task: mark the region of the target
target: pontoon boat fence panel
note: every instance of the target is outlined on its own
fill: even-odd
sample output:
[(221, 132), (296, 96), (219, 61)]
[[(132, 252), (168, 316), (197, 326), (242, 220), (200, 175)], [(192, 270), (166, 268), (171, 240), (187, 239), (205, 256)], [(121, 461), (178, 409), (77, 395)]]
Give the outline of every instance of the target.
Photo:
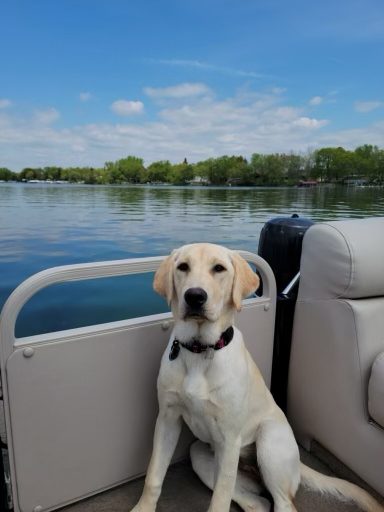
[[(1, 363), (8, 445), (15, 512), (49, 511), (112, 487), (145, 473), (151, 454), (155, 420), (158, 412), (156, 383), (161, 357), (167, 345), (173, 323), (171, 314), (167, 313), (17, 339), (15, 337), (15, 325), (19, 312), (28, 299), (40, 290), (55, 283), (156, 271), (164, 257), (154, 257), (58, 267), (38, 273), (21, 284), (12, 294), (5, 305), (0, 319)], [(269, 386), (271, 372), (276, 293), (274, 276), (268, 264), (258, 256), (244, 251), (238, 251), (245, 259), (256, 266), (263, 282), (263, 296), (244, 300), (242, 312), (237, 315), (236, 323), (243, 332), (247, 346)], [(186, 432), (178, 446), (175, 458), (186, 457), (192, 434)]]

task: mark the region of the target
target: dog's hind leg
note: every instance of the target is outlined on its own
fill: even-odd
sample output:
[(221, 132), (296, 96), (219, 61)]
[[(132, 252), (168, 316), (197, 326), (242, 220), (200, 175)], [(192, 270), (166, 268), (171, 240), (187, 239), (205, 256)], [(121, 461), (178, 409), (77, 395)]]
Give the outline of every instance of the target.
[(258, 430), (256, 439), (257, 455), (257, 462), (262, 475), (263, 481), (274, 499), (274, 512), (292, 512), (296, 511), (292, 501), (295, 495), (300, 482), (300, 469), (299, 452), (298, 447), (289, 424), (270, 420), (261, 424)]
[[(257, 495), (263, 491), (263, 487), (254, 479), (251, 476), (238, 472), (234, 492), (232, 498), (245, 512), (269, 512), (271, 506), (269, 500)], [(197, 440), (191, 447), (191, 459), (193, 468), (199, 477), (206, 486), (213, 490), (214, 486), (214, 453), (207, 444)]]

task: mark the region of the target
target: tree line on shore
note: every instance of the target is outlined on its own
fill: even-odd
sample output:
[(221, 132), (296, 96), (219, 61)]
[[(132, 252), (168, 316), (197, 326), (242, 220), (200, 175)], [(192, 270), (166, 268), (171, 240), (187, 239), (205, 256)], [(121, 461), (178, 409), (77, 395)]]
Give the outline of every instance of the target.
[(25, 168), (17, 174), (6, 168), (0, 168), (0, 181), (24, 181), (37, 180), (62, 181), (74, 183), (99, 184), (116, 184), (129, 183), (133, 184), (164, 183), (175, 185), (201, 184), (220, 185), (263, 186), (294, 185), (301, 181), (311, 181), (341, 183), (354, 178), (364, 178), (367, 182), (380, 185), (384, 184), (384, 150), (372, 145), (365, 144), (352, 151), (341, 148), (327, 147), (316, 150), (309, 149), (304, 153), (288, 153), (262, 154), (254, 153), (249, 161), (241, 156), (223, 156), (189, 164), (186, 158), (183, 163), (172, 165), (168, 160), (156, 161), (145, 167), (142, 159), (131, 155), (113, 162), (106, 162), (103, 168), (81, 167), (73, 167), (65, 168), (53, 166), (41, 168)]

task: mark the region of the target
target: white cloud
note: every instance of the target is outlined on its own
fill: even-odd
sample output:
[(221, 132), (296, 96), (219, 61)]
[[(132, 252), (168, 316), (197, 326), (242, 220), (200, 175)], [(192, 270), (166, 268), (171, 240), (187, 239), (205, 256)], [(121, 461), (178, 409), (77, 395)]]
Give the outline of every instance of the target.
[(383, 147), (384, 133), (384, 121), (379, 121), (365, 127), (326, 132), (317, 137), (317, 146), (324, 147), (328, 146), (343, 147), (346, 149), (353, 149), (365, 143), (376, 145)]
[(5, 99), (0, 99), (0, 109), (5, 109), (11, 106), (12, 104), (12, 103), (9, 99), (3, 98)]
[(384, 106), (384, 103), (380, 101), (356, 101), (354, 104), (354, 109), (358, 112), (362, 113), (366, 113), (378, 108)]
[(111, 108), (115, 113), (121, 116), (130, 116), (142, 114), (144, 110), (144, 104), (140, 101), (117, 100), (111, 104)]
[(311, 129), (317, 129), (322, 127), (329, 123), (329, 121), (327, 120), (320, 120), (312, 118), (305, 117), (301, 117), (299, 118), (294, 120), (292, 124), (295, 126), (300, 127)]
[(310, 105), (318, 105), (324, 102), (323, 98), (321, 96), (314, 96), (309, 102)]
[[(129, 154), (143, 157), (146, 163), (162, 159), (169, 159), (173, 162), (180, 162), (186, 157), (192, 162), (225, 154), (236, 154), (248, 157), (254, 152), (264, 153), (298, 151), (310, 146), (317, 147), (327, 120), (307, 117), (305, 109), (283, 104), (280, 91), (265, 93), (243, 90), (234, 96), (223, 100), (217, 100), (213, 94), (198, 96), (168, 98), (166, 107), (160, 107), (156, 120), (151, 122), (97, 123), (74, 126), (66, 129), (56, 128), (50, 124), (47, 113), (51, 112), (50, 121), (55, 117), (51, 109), (45, 111), (45, 123), (32, 122), (26, 118), (21, 119), (11, 116), (0, 115), (0, 146), (4, 148), (3, 164), (16, 171), (27, 166), (41, 166), (50, 165), (73, 166), (90, 165), (94, 167), (102, 166), (105, 161), (115, 160)], [(134, 107), (140, 111), (143, 107)], [(40, 112), (40, 121), (44, 118)], [(132, 107), (127, 110), (132, 114)]]
[(92, 97), (91, 93), (89, 92), (81, 92), (79, 95), (80, 102), (81, 101), (86, 102), (90, 100)]
[(223, 66), (219, 66), (195, 60), (164, 59), (154, 60), (154, 62), (167, 65), (185, 67), (190, 67), (205, 70), (213, 71), (226, 74), (237, 76), (247, 77), (254, 78), (265, 78), (265, 75), (253, 72), (254, 71), (246, 71)]
[(49, 125), (56, 121), (60, 118), (60, 113), (54, 108), (48, 108), (41, 110), (35, 111), (35, 114), (34, 119), (37, 124), (45, 125)]
[(211, 91), (209, 87), (202, 83), (183, 83), (178, 85), (162, 88), (156, 88), (146, 87), (143, 92), (148, 96), (154, 98), (185, 98), (195, 96), (208, 95)]

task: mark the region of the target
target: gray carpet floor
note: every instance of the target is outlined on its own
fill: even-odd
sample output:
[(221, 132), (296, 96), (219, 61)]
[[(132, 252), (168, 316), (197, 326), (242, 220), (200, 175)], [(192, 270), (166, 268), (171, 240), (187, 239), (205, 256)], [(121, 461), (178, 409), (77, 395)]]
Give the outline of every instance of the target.
[[(211, 492), (199, 479), (193, 471), (189, 459), (175, 464), (169, 468), (158, 505), (157, 512), (207, 512), (211, 496)], [(143, 477), (97, 496), (89, 498), (76, 504), (63, 508), (62, 512), (129, 512), (140, 498), (144, 483)], [(300, 488), (294, 501), (298, 512), (359, 512), (360, 509), (353, 504), (347, 504), (317, 493)], [(327, 464), (321, 461), (311, 453), (301, 450), (301, 460), (309, 466), (325, 474), (336, 476)], [(347, 478), (355, 483), (365, 485), (339, 462), (333, 462), (339, 469), (337, 476)], [(240, 512), (241, 508), (232, 502), (231, 512)], [(323, 454), (322, 458), (326, 459), (327, 455)]]

